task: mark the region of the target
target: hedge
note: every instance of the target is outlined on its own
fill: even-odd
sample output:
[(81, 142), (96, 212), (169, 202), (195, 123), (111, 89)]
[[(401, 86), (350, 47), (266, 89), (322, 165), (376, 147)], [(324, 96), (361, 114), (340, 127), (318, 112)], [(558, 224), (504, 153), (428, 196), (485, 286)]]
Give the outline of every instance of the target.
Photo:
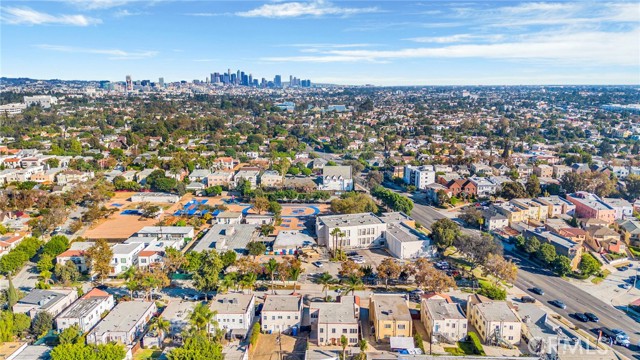
[(482, 344), (478, 336), (475, 332), (469, 332), (468, 334), (469, 342), (473, 347), (474, 354), (477, 355), (485, 356), (486, 354), (484, 351)]
[(260, 324), (256, 322), (252, 328), (250, 338), (250, 345), (253, 346), (257, 343), (258, 338), (260, 334)]

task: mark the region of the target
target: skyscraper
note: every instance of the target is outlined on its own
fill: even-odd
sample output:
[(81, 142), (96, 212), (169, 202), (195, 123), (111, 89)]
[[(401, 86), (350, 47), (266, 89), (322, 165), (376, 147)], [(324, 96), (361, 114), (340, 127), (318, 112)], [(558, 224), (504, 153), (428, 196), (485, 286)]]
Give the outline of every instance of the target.
[(159, 87), (163, 88), (164, 86), (164, 79), (165, 78), (161, 77), (159, 79)]
[(128, 91), (132, 91), (133, 89), (133, 85), (131, 75), (126, 75), (126, 90)]
[(280, 87), (282, 86), (282, 82), (281, 77), (280, 75), (275, 75), (274, 80), (274, 84), (276, 87)]

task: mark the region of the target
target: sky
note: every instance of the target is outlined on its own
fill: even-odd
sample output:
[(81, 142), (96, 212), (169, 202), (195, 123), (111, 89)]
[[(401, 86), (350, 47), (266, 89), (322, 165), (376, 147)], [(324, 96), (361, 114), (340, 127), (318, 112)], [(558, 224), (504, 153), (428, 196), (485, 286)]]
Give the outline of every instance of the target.
[(270, 80), (279, 73), (286, 82), (291, 75), (317, 83), (330, 83), (350, 85), (441, 85), (640, 84), (640, 1), (568, 1), (546, 2), (501, 1), (339, 1), (317, 0), (306, 1), (124, 0), (3, 0), (0, 4), (0, 76), (47, 79), (123, 81), (129, 73), (135, 80), (164, 78), (166, 82), (182, 80), (204, 80), (210, 73), (241, 70)]

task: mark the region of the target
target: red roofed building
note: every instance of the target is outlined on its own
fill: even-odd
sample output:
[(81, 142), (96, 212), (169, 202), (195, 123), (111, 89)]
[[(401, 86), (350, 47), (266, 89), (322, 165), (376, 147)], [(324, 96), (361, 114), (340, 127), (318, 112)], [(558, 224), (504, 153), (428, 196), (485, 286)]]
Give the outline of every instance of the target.
[(151, 266), (155, 264), (161, 264), (163, 261), (163, 254), (161, 251), (147, 250), (143, 250), (138, 253), (138, 266), (142, 268)]

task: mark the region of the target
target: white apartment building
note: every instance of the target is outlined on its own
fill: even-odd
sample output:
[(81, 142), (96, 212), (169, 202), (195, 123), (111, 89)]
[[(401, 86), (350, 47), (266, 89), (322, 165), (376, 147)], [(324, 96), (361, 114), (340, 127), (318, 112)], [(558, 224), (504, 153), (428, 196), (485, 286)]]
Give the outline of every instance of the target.
[(486, 197), (495, 194), (498, 188), (498, 184), (486, 178), (478, 177), (469, 177), (469, 181), (473, 183), (476, 187), (477, 191), (477, 197)]
[(28, 315), (33, 319), (40, 312), (47, 312), (54, 317), (56, 316), (73, 303), (78, 297), (77, 290), (67, 290), (59, 289), (53, 290), (33, 289), (25, 297), (21, 299), (14, 305), (12, 309), (14, 313), (23, 313)]
[[(330, 249), (338, 248), (347, 249), (377, 247), (384, 246), (385, 242), (384, 233), (387, 228), (387, 224), (378, 217), (372, 213), (361, 213), (359, 214), (351, 214), (320, 216), (316, 217), (316, 231), (318, 238), (318, 244), (323, 245)], [(343, 235), (334, 235), (334, 231), (339, 232)]]
[(94, 288), (75, 302), (58, 316), (55, 320), (57, 330), (61, 331), (74, 325), (78, 325), (83, 334), (92, 329), (101, 319), (101, 315), (106, 311), (110, 311), (115, 305), (113, 296), (101, 290)]
[(303, 304), (301, 296), (297, 295), (266, 295), (261, 317), (262, 331), (270, 333), (285, 332), (289, 332), (292, 328), (300, 326), (302, 318), (302, 312)]
[(470, 295), (467, 305), (467, 314), (469, 319), (469, 323), (475, 328), (482, 341), (486, 344), (500, 345), (502, 343), (506, 342), (513, 345), (518, 345), (521, 340), (521, 331), (522, 323), (511, 308), (503, 301), (494, 301), (480, 295)]
[(261, 186), (269, 188), (270, 187), (275, 187), (283, 184), (283, 176), (278, 173), (280, 172), (272, 170), (266, 170), (260, 177), (260, 182)]
[(421, 305), (421, 320), (425, 327), (429, 338), (433, 338), (439, 341), (443, 341), (453, 343), (464, 340), (467, 336), (468, 328), (467, 319), (460, 305), (456, 303), (451, 303), (444, 299), (423, 299)]
[(87, 271), (88, 269), (87, 257), (85, 256), (85, 252), (95, 244), (92, 242), (76, 242), (78, 241), (72, 243), (69, 249), (60, 254), (56, 256), (56, 263), (63, 265), (70, 261), (74, 263), (79, 272), (83, 273)]
[(352, 171), (352, 166), (324, 166), (322, 169), (323, 173), (320, 179), (319, 190), (332, 191), (350, 191), (354, 189), (354, 185)]
[(207, 187), (220, 186), (226, 186), (230, 185), (233, 181), (233, 176), (234, 176), (233, 172), (229, 171), (217, 171), (207, 176)]
[(216, 313), (215, 320), (220, 328), (226, 331), (241, 330), (240, 333), (244, 336), (249, 329), (254, 312), (255, 302), (255, 296), (251, 294), (229, 293), (227, 294), (218, 294), (214, 297), (209, 306), (211, 310)]
[(384, 234), (389, 251), (394, 257), (401, 259), (411, 259), (421, 257), (431, 257), (435, 255), (436, 249), (432, 246), (429, 238), (424, 234), (415, 230), (404, 224), (399, 223), (397, 224), (388, 224), (386, 231)]
[(403, 176), (404, 183), (415, 186), (417, 188), (423, 190), (429, 185), (435, 183), (436, 177), (436, 173), (432, 165), (427, 165), (419, 167), (412, 166), (407, 164), (404, 168), (404, 178)]
[(115, 277), (124, 272), (132, 266), (137, 265), (138, 261), (138, 255), (145, 247), (143, 243), (132, 243), (130, 244), (116, 244), (111, 247), (113, 252), (111, 264), (111, 272), (110, 276)]
[(89, 344), (105, 344), (111, 342), (118, 342), (124, 344), (125, 346), (132, 345), (144, 332), (146, 324), (150, 321), (157, 309), (155, 302), (137, 301), (129, 301), (127, 302), (121, 302), (86, 335), (86, 342)]
[(311, 302), (309, 311), (310, 315), (312, 341), (321, 346), (336, 346), (340, 345), (340, 340), (343, 335), (346, 337), (350, 346), (355, 346), (358, 342), (358, 330), (359, 306), (356, 304), (354, 296), (341, 296), (339, 303), (331, 302)]
[(134, 237), (156, 237), (159, 241), (163, 240), (178, 241), (182, 241), (181, 249), (185, 242), (186, 241), (192, 239), (195, 235), (195, 231), (193, 227), (189, 226), (145, 226), (134, 235)]
[(260, 168), (241, 168), (234, 176), (234, 183), (236, 187), (243, 179), (249, 182), (251, 189), (255, 189), (257, 185), (258, 181), (258, 177), (260, 172)]
[(49, 95), (36, 95), (34, 96), (24, 96), (24, 102), (27, 107), (34, 105), (38, 105), (45, 109), (51, 107), (51, 105), (56, 105), (58, 100), (57, 98)]

